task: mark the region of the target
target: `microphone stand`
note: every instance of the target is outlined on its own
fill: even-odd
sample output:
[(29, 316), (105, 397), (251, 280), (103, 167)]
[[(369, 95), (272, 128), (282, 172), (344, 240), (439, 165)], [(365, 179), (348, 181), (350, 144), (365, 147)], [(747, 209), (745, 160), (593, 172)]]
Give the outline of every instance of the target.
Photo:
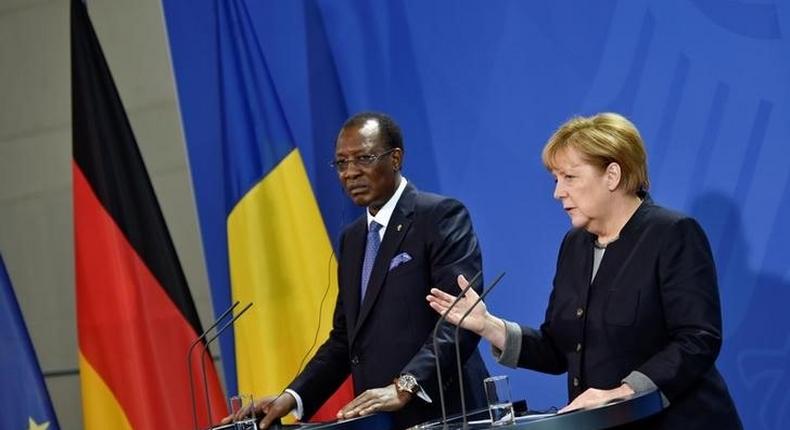
[(211, 405), (206, 372), (205, 363), (205, 355), (208, 350), (208, 346), (221, 335), (220, 334), (235, 323), (254, 303), (250, 302), (237, 314), (234, 315), (233, 318), (226, 323), (220, 329), (216, 330), (215, 334), (207, 340), (204, 348), (201, 353), (201, 368), (203, 379), (209, 424), (209, 426), (213, 426), (213, 419), (211, 413)]
[(192, 376), (192, 353), (196, 345), (204, 339), (212, 329), (216, 327), (239, 303), (239, 301), (237, 301), (226, 310), (213, 322), (211, 326), (206, 329), (200, 336), (191, 343), (188, 349), (187, 360), (188, 373), (190, 386), (190, 393), (192, 405), (193, 421), (194, 430), (198, 430), (196, 398), (195, 395), (194, 380)]
[(435, 325), (433, 332), (433, 341), (434, 355), (437, 372), (438, 388), (440, 396), (440, 402), (442, 413), (442, 419), (443, 429), (447, 429), (447, 423), (446, 408), (443, 389), (441, 365), (440, 365), (438, 345), (437, 344), (437, 335), (438, 329), (441, 323), (446, 320), (446, 316), (465, 295), (477, 282), (481, 277), (483, 271), (479, 271), (455, 299), (448, 308), (441, 316)]
[(459, 333), (463, 322), (471, 312), (499, 282), (505, 274), (503, 271), (493, 282), (489, 287), (487, 287), (474, 303), (466, 311), (460, 319), (456, 326), (455, 335), (455, 347), (459, 381), (459, 388), (461, 400), (463, 423), (463, 429), (468, 429), (468, 418), (466, 412), (465, 397), (463, 379), (462, 364), (460, 354)]

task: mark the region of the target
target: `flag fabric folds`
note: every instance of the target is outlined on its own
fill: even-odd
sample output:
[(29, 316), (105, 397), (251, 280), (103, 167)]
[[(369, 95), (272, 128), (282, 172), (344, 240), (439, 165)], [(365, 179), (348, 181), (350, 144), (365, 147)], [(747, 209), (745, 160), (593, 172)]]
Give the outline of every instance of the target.
[(0, 429), (37, 429), (58, 430), (59, 426), (44, 381), (39, 364), (7, 272), (1, 256), (0, 257), (0, 328), (0, 343), (2, 347), (0, 354), (0, 401), (3, 411), (0, 415)]
[[(187, 369), (187, 349), (202, 330), (186, 281), (127, 117), (83, 2), (71, 0), (72, 107), (73, 123), (73, 190), (79, 359), (85, 429), (122, 429), (193, 428), (193, 411), (190, 396), (190, 377), (203, 392), (199, 358), (193, 361), (192, 369)], [(213, 422), (226, 414), (226, 407), (213, 363), (209, 362), (207, 379)], [(207, 403), (201, 395), (197, 403), (197, 423), (201, 428), (209, 424)]]
[[(251, 16), (250, 5), (243, 1), (229, 0), (214, 3), (208, 21), (204, 15), (195, 16), (210, 36), (196, 36), (189, 31), (189, 49), (198, 49), (201, 41), (211, 45), (203, 59), (213, 78), (197, 94), (181, 92), (195, 75), (177, 73), (191, 163), (216, 311), (233, 301), (255, 303), (246, 317), (236, 323), (232, 345), (222, 345), (227, 380), (237, 379), (239, 393), (278, 394), (300, 370), (300, 366), (328, 336), (337, 292), (336, 259), (300, 152), (295, 143), (292, 125), (287, 121)], [(314, 420), (334, 419), (336, 412), (354, 396), (349, 379), (326, 405), (313, 416)], [(200, 111), (201, 125), (216, 124), (211, 134), (189, 132), (197, 126), (189, 120), (196, 109)], [(171, 39), (180, 37), (182, 26), (169, 27)], [(201, 101), (185, 103), (185, 97), (196, 97)], [(179, 22), (168, 17), (168, 23)]]

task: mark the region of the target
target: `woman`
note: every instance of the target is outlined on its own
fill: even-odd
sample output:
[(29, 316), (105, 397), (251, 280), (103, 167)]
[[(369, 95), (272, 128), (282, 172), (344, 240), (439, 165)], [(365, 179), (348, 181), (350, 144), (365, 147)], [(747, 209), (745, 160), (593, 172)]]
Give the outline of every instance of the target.
[[(663, 412), (638, 424), (638, 428), (728, 429), (741, 427), (739, 417), (722, 378), (714, 364), (721, 345), (721, 317), (715, 268), (707, 238), (696, 220), (655, 205), (647, 195), (648, 181), (645, 150), (639, 133), (631, 122), (618, 114), (604, 113), (589, 117), (575, 117), (561, 126), (544, 147), (542, 161), (556, 180), (554, 195), (570, 218), (573, 228), (567, 233), (560, 247), (553, 287), (544, 322), (538, 330), (508, 322), (489, 313), (484, 305), (479, 305), (464, 322), (462, 326), (491, 341), (498, 362), (509, 367), (521, 367), (554, 374), (568, 373), (569, 404), (561, 411), (594, 406), (625, 395), (659, 389), (666, 408)], [(442, 314), (455, 297), (434, 288), (427, 298), (432, 309)], [(454, 324), (478, 296), (470, 291), (447, 317)], [(466, 280), (459, 276), (459, 287), (466, 287)]]

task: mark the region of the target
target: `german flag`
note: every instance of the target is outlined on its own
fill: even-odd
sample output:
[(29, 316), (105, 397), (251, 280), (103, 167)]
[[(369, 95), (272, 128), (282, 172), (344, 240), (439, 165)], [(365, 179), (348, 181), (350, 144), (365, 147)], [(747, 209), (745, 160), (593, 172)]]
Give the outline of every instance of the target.
[[(187, 349), (202, 330), (187, 284), (129, 123), (84, 4), (79, 0), (71, 0), (72, 108), (73, 124), (73, 188), (79, 357), (85, 429), (173, 429), (193, 427), (193, 413), (190, 392), (189, 371), (202, 389), (200, 360), (193, 360), (192, 369), (187, 369)], [(227, 412), (213, 363), (208, 364), (208, 382), (214, 421)], [(198, 401), (198, 425), (203, 427), (209, 423), (206, 402)]]

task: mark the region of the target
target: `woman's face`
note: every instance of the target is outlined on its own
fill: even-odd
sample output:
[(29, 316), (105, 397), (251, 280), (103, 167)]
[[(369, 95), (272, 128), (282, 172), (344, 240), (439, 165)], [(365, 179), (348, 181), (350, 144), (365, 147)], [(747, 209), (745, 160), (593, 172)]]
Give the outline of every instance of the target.
[(555, 179), (554, 198), (562, 203), (563, 208), (570, 217), (573, 226), (577, 228), (583, 228), (592, 233), (600, 233), (605, 224), (610, 204), (611, 193), (609, 187), (611, 182), (603, 170), (586, 162), (576, 150), (569, 147), (559, 152), (555, 158), (555, 167), (551, 172)]

